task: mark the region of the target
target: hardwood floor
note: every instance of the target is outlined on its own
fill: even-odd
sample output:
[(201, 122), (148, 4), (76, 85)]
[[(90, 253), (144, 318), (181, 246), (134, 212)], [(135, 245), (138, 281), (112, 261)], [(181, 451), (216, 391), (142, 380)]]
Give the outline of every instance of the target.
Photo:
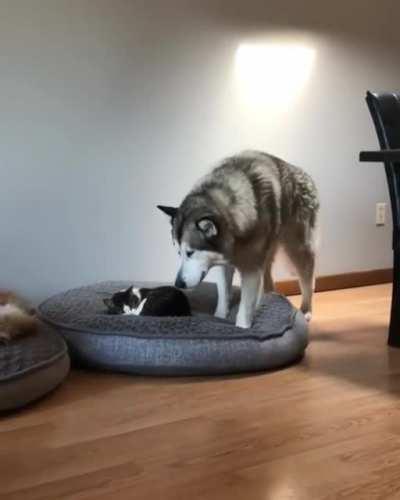
[(390, 285), (317, 293), (310, 345), (304, 359), (299, 365), (278, 372), (218, 378), (158, 379), (79, 371), (74, 371), (62, 387), (50, 396), (20, 412), (0, 417), (0, 500), (78, 499), (225, 500), (400, 499), (400, 351), (386, 347)]

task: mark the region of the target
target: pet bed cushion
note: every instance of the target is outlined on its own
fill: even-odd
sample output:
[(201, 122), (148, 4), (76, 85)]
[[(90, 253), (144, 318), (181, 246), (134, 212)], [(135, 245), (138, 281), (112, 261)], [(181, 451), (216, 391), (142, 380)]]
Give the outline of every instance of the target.
[(62, 337), (44, 323), (36, 334), (16, 339), (8, 343), (0, 344), (0, 411), (16, 409), (25, 405), (45, 395), (59, 385), (68, 374), (70, 363), (66, 345)]
[[(39, 306), (39, 313), (43, 320), (57, 328), (69, 344), (71, 358), (82, 365), (110, 370), (140, 374), (173, 375), (220, 374), (271, 369), (283, 366), (298, 359), (303, 355), (308, 340), (307, 327), (303, 314), (295, 309), (285, 297), (274, 293), (265, 295), (251, 329), (239, 329), (231, 321), (218, 319), (211, 316), (217, 301), (216, 285), (205, 282), (195, 289), (187, 292), (194, 316), (176, 318), (111, 315), (106, 314), (102, 299), (116, 291), (129, 286), (132, 282), (105, 282), (71, 290), (50, 298)], [(237, 307), (239, 292), (235, 289), (233, 315)], [(156, 286), (160, 283), (139, 283), (135, 282), (135, 286)]]

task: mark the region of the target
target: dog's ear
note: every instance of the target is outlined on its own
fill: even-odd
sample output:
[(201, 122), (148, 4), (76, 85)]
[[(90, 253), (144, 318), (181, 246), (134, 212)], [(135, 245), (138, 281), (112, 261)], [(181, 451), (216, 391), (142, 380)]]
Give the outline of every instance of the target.
[(178, 210), (178, 208), (168, 206), (158, 205), (157, 204), (157, 208), (170, 217), (171, 221), (176, 217)]
[(207, 218), (204, 218), (197, 221), (196, 225), (199, 230), (204, 234), (207, 239), (210, 239), (218, 235), (218, 230), (216, 224), (211, 219)]

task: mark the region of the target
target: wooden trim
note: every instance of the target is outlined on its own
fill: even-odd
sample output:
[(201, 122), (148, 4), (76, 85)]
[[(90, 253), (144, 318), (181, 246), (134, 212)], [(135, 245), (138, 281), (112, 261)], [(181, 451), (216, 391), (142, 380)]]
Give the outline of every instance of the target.
[[(317, 277), (316, 282), (316, 291), (320, 292), (339, 289), (351, 288), (381, 284), (393, 282), (393, 269), (379, 269), (377, 270), (362, 271)], [(276, 282), (275, 285), (276, 291), (285, 295), (295, 295), (300, 293), (300, 291), (297, 279)]]

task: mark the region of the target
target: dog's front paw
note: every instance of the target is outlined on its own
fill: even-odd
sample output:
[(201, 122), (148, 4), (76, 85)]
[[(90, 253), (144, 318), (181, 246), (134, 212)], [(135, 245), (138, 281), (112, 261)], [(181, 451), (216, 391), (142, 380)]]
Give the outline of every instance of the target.
[(223, 308), (217, 307), (217, 309), (215, 311), (214, 316), (221, 319), (225, 319), (227, 318), (229, 314), (229, 310), (225, 308)]
[(308, 311), (309, 312), (305, 312), (304, 315), (305, 318), (307, 322), (310, 322), (312, 318), (312, 312)]
[(236, 326), (240, 328), (246, 329), (251, 328), (251, 320), (244, 318), (237, 317), (236, 322)]

